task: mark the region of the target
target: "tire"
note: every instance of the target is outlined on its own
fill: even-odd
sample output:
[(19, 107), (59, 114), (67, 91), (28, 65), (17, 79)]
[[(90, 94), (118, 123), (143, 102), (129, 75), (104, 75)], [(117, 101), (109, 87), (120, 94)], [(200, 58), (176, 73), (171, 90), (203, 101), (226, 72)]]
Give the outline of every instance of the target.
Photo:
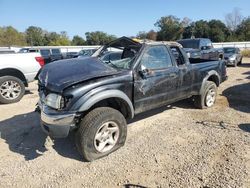
[[(217, 87), (215, 83), (211, 81), (206, 81), (203, 91), (204, 92), (200, 95), (196, 96), (194, 96), (194, 104), (197, 108), (202, 109), (208, 108), (212, 107), (215, 103), (216, 101), (217, 91)], [(213, 91), (213, 100), (212, 97), (210, 102), (208, 102), (209, 97), (210, 93), (212, 96), (212, 92), (210, 91)]]
[(237, 67), (237, 61), (235, 59), (234, 64), (234, 65), (232, 66)]
[[(115, 151), (124, 145), (126, 140), (127, 132), (127, 126), (126, 121), (123, 115), (118, 111), (112, 108), (106, 107), (101, 107), (94, 109), (87, 114), (79, 124), (79, 128), (76, 133), (75, 137), (76, 141), (76, 146), (79, 152), (83, 157), (84, 161), (92, 161), (106, 156)], [(117, 128), (116, 132), (113, 132), (112, 134), (107, 133), (113, 131)], [(110, 138), (106, 138), (109, 134)], [(101, 151), (101, 149), (105, 144), (105, 146)], [(105, 127), (109, 127), (106, 130)], [(107, 134), (105, 137), (106, 132)]]
[[(24, 96), (25, 92), (25, 88), (24, 84), (19, 78), (11, 76), (4, 76), (0, 78), (0, 103), (4, 104), (8, 104), (13, 103), (20, 101), (23, 96)], [(6, 92), (6, 89), (8, 89), (8, 92)]]
[(242, 65), (242, 59), (241, 59), (238, 64), (241, 65)]

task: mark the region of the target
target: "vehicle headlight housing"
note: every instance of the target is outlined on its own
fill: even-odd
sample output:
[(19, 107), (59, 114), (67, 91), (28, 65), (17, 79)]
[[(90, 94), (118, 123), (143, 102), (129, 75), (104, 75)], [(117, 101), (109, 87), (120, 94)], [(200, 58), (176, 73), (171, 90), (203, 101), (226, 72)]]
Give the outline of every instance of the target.
[(50, 107), (56, 109), (60, 109), (64, 107), (65, 103), (65, 102), (64, 98), (60, 95), (52, 93), (50, 94), (48, 94), (45, 99), (45, 104)]
[(236, 59), (236, 55), (233, 55), (229, 57), (229, 60), (233, 60), (232, 61)]

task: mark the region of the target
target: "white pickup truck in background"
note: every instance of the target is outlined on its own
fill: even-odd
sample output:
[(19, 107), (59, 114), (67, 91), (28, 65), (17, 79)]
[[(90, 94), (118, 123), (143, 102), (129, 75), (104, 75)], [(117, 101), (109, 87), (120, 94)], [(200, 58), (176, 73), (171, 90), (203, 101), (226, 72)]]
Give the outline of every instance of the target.
[(44, 64), (44, 59), (41, 57), (40, 53), (16, 53), (14, 54), (0, 54), (0, 103), (6, 104), (11, 103), (13, 103), (19, 101), (23, 96), (25, 92), (25, 87), (28, 87), (28, 83), (34, 81), (35, 77), (40, 69)]

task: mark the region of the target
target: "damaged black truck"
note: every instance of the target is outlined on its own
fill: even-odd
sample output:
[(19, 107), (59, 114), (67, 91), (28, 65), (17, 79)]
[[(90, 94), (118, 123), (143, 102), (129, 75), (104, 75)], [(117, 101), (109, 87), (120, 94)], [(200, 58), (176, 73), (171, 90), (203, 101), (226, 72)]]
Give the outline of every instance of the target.
[[(175, 102), (184, 99), (193, 97), (195, 106), (202, 109), (212, 107), (216, 101), (217, 88), (226, 78), (226, 67), (224, 61), (214, 61), (193, 59), (189, 59), (179, 43), (169, 42), (156, 42), (146, 41), (142, 42), (122, 37), (102, 47), (98, 50), (90, 57), (62, 60), (46, 65), (41, 72), (39, 76), (39, 93), (40, 99), (38, 104), (41, 114), (41, 125), (44, 131), (52, 137), (58, 138), (67, 137), (70, 131), (74, 131), (77, 148), (86, 161), (91, 161), (105, 156), (113, 152), (125, 144), (127, 132), (127, 120), (132, 118), (137, 114)], [(113, 61), (102, 62), (101, 57), (111, 48), (122, 52), (120, 59)]]

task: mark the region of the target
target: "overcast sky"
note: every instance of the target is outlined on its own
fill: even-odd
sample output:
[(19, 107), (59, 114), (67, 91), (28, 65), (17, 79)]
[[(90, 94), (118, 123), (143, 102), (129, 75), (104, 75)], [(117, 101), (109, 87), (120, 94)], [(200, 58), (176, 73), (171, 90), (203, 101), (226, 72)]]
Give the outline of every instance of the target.
[(201, 19), (221, 19), (223, 22), (226, 14), (230, 12), (236, 7), (240, 10), (242, 15), (246, 17), (250, 15), (250, 0), (125, 0), (95, 0), (87, 1), (73, 0), (69, 1), (63, 0), (0, 0), (0, 26), (8, 26), (10, 25), (16, 28), (20, 31), (24, 31), (27, 27), (32, 25), (41, 27), (49, 31), (54, 31), (58, 32), (62, 31), (66, 31), (70, 37), (77, 35), (84, 36), (84, 33), (90, 31), (102, 31), (119, 36), (129, 36), (136, 35), (140, 31), (148, 31), (151, 29), (155, 29), (154, 24), (160, 17), (168, 15), (174, 15), (180, 18), (188, 17), (194, 21)]

